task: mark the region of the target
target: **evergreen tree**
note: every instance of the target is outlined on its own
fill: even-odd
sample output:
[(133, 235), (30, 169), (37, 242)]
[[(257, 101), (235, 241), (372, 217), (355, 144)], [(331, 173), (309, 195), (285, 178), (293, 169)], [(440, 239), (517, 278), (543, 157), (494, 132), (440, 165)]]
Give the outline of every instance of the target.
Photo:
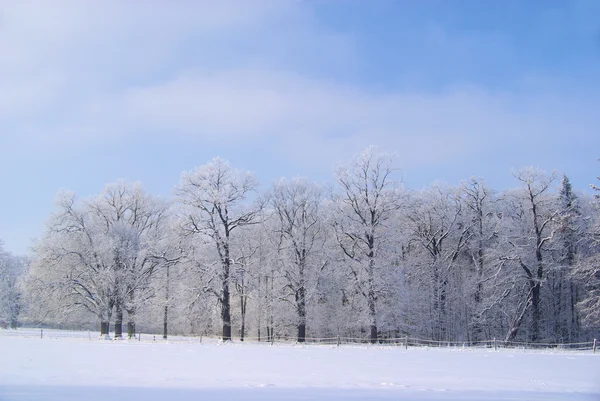
[(558, 248), (557, 267), (554, 272), (552, 279), (553, 308), (556, 340), (561, 341), (571, 341), (577, 338), (579, 331), (579, 317), (575, 306), (579, 297), (579, 290), (577, 286), (569, 277), (576, 261), (577, 245), (578, 239), (581, 235), (579, 222), (581, 215), (577, 202), (577, 198), (573, 191), (572, 186), (567, 176), (564, 174), (559, 191), (559, 208), (561, 227), (557, 235), (559, 243)]

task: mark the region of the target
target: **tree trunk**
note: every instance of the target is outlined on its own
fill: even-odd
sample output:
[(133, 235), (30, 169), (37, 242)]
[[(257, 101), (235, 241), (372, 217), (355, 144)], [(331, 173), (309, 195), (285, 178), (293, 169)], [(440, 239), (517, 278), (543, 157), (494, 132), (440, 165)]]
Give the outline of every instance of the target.
[(274, 341), (274, 323), (273, 300), (274, 286), (273, 282), (274, 272), (272, 269), (271, 272), (270, 289), (269, 286), (269, 276), (265, 277), (265, 284), (266, 292), (265, 297), (267, 301), (267, 325), (266, 329), (267, 333), (267, 341), (271, 342)]
[(17, 329), (18, 323), (16, 319), (11, 319), (10, 322), (10, 328), (13, 329)]
[(433, 308), (433, 312), (431, 317), (432, 321), (432, 331), (433, 339), (438, 341), (442, 341), (441, 334), (441, 320), (440, 307), (441, 303), (440, 296), (440, 285), (439, 268), (436, 260), (434, 257), (432, 264), (432, 288)]
[(540, 312), (540, 296), (541, 284), (538, 282), (533, 285), (532, 292), (532, 328), (531, 339), (533, 343), (539, 340), (539, 334)]
[[(483, 294), (483, 286), (484, 258), (483, 231), (483, 212), (480, 207), (478, 212), (479, 226), (479, 235), (477, 255), (477, 264), (476, 268), (477, 272), (477, 284), (474, 298), (475, 300), (475, 305), (474, 309), (476, 314), (481, 310), (481, 306)], [(473, 329), (473, 341), (481, 341), (483, 338), (483, 328), (479, 319), (476, 319)]]
[(297, 342), (301, 343), (305, 342), (306, 332), (306, 289), (303, 287), (301, 287), (296, 294), (297, 309), (298, 315), (297, 338)]
[(247, 301), (247, 297), (244, 292), (243, 287), (242, 288), (242, 292), (240, 296), (241, 318), (241, 327), (240, 340), (244, 342), (245, 333), (246, 319)]
[(516, 337), (520, 328), (523, 319), (532, 301), (531, 297), (531, 293), (530, 293), (521, 310), (517, 311), (517, 315), (513, 321), (506, 336), (505, 341), (513, 341)]
[(111, 324), (107, 321), (102, 321), (100, 327), (101, 336), (104, 336), (109, 334), (109, 324)]
[(170, 271), (170, 267), (167, 263), (166, 270), (166, 274), (165, 297), (165, 301), (163, 321), (163, 339), (167, 340), (168, 332), (168, 311), (169, 297)]
[(127, 329), (128, 333), (128, 338), (130, 339), (135, 338), (136, 332), (136, 326), (134, 321), (128, 321)]
[(257, 313), (257, 334), (258, 342), (262, 341), (261, 340), (261, 328), (262, 320), (261, 318), (263, 309), (261, 303), (262, 305), (263, 298), (262, 300), (261, 289), (261, 284), (260, 275), (258, 278), (258, 301), (259, 309)]
[(127, 310), (128, 315), (127, 332), (128, 338), (130, 339), (135, 338), (136, 331), (135, 328), (136, 324), (135, 323), (135, 313), (136, 313), (134, 308)]
[(447, 310), (446, 306), (447, 302), (446, 298), (447, 286), (448, 283), (447, 278), (443, 278), (441, 283), (440, 296), (440, 303), (439, 334), (440, 340), (443, 341), (447, 340)]
[(540, 311), (540, 304), (541, 300), (540, 293), (542, 280), (544, 275), (544, 271), (542, 251), (541, 247), (543, 243), (542, 234), (538, 221), (538, 216), (537, 205), (534, 200), (533, 196), (530, 191), (530, 200), (531, 200), (534, 229), (536, 236), (536, 246), (535, 253), (537, 264), (537, 271), (535, 275), (536, 279), (532, 289), (532, 328), (531, 339), (534, 343), (539, 340)]
[(163, 339), (167, 339), (168, 333), (168, 307), (166, 304), (164, 308), (163, 327)]
[(304, 343), (306, 339), (306, 324), (304, 323), (302, 323), (298, 325), (297, 330), (297, 341), (300, 343)]
[[(533, 284), (532, 293), (532, 332), (531, 339), (534, 343), (539, 340), (541, 313), (540, 307), (541, 299), (541, 286), (543, 275), (543, 260), (540, 246), (538, 246), (536, 250), (537, 268), (536, 281), (531, 283)], [(541, 235), (536, 225), (536, 231), (539, 245), (541, 242)]]
[(122, 330), (123, 312), (120, 306), (118, 304), (116, 310), (116, 315), (114, 327), (114, 339), (118, 339), (122, 338)]
[(370, 323), (370, 343), (376, 343), (378, 338), (377, 327), (376, 304), (376, 300), (377, 300), (375, 292), (374, 275), (375, 265), (374, 254), (374, 250), (371, 248), (369, 256), (368, 286), (368, 303)]
[(223, 323), (222, 332), (222, 341), (231, 341), (231, 325), (230, 302), (230, 298), (228, 274), (228, 266), (225, 278), (226, 277), (223, 281), (223, 297), (221, 301), (222, 305), (221, 306), (222, 325)]

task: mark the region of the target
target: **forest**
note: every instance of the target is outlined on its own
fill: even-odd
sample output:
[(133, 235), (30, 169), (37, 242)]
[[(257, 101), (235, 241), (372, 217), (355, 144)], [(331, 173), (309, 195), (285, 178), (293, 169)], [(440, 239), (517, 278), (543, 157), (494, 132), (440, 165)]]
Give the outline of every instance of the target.
[(589, 182), (597, 195), (574, 191), (567, 176), (530, 167), (513, 172), (515, 187), (501, 192), (489, 188), (483, 178), (472, 178), (457, 185), (435, 184), (421, 190), (406, 190), (399, 180), (395, 157), (371, 147), (337, 170), (331, 184), (322, 187), (303, 178), (281, 179), (260, 193), (256, 177), (220, 158), (181, 175), (169, 200), (147, 193), (139, 182), (120, 181), (106, 185), (95, 197), (81, 198), (72, 192), (60, 191), (43, 235), (34, 242), (32, 255), (20, 258), (0, 249), (0, 323), (5, 327), (31, 326), (99, 329), (102, 335), (113, 333), (114, 338), (134, 337), (137, 332), (218, 336), (226, 341), (231, 339), (269, 341), (276, 337), (301, 342), (338, 335), (373, 342), (406, 336), (442, 341), (474, 342), (496, 338), (508, 341), (571, 343), (597, 337), (600, 333), (600, 187)]

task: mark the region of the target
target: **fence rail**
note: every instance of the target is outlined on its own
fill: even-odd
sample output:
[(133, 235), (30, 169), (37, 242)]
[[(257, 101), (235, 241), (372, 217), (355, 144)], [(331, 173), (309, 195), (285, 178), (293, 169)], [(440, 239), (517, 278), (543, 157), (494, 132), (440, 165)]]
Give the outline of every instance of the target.
[[(465, 348), (512, 349), (564, 350), (583, 351), (591, 351), (596, 354), (597, 340), (582, 342), (565, 343), (508, 341), (495, 339), (476, 341), (443, 341), (406, 336), (391, 338), (379, 338), (375, 343), (371, 343), (370, 338), (334, 336), (335, 337), (306, 337), (303, 344), (312, 345), (363, 345), (407, 347)], [(98, 331), (76, 331), (41, 328), (20, 328), (18, 329), (6, 329), (0, 330), (0, 337), (15, 337), (49, 339), (58, 340), (62, 339), (95, 341), (115, 338), (108, 336), (101, 337)], [(220, 338), (213, 336), (199, 336), (169, 335), (167, 340), (164, 340), (162, 334), (146, 333), (137, 333), (134, 339), (123, 338), (128, 341), (183, 343), (220, 342)], [(291, 337), (277, 337), (271, 338), (245, 337), (243, 342), (238, 338), (234, 338), (233, 342), (240, 344), (245, 343), (276, 344), (297, 344), (296, 339)]]

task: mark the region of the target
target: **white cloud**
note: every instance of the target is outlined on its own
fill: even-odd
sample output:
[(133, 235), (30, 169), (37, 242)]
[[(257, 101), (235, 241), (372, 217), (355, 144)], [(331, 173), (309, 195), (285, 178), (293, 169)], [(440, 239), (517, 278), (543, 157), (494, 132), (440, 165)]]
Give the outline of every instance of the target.
[(296, 2), (287, 0), (219, 1), (197, 1), (181, 2), (176, 5), (167, 1), (131, 1), (108, 0), (99, 2), (73, 0), (43, 1), (2, 2), (0, 9), (0, 119), (10, 117), (10, 113), (28, 109), (33, 112), (81, 93), (91, 96), (102, 94), (107, 90), (132, 80), (149, 78), (161, 71), (171, 69), (170, 73), (177, 73), (178, 52), (194, 52), (196, 43), (208, 42), (213, 38), (244, 34), (261, 30), (265, 22), (295, 14)]
[[(255, 140), (294, 154), (308, 149), (314, 157), (343, 157), (373, 142), (395, 149), (407, 163), (424, 164), (453, 160), (529, 144), (542, 139), (553, 146), (565, 131), (586, 132), (600, 121), (590, 112), (589, 104), (599, 100), (581, 92), (552, 91), (552, 82), (548, 80), (535, 85), (551, 89), (542, 92), (520, 93), (491, 92), (481, 88), (460, 86), (434, 92), (371, 91), (356, 83), (345, 83), (307, 74), (285, 63), (285, 38), (293, 38), (297, 48), (323, 56), (325, 65), (355, 60), (350, 38), (317, 29), (307, 6), (293, 1), (273, 1), (180, 2), (177, 6), (161, 1), (138, 2), (122, 1), (85, 2), (65, 0), (61, 2), (19, 2), (4, 7), (0, 47), (7, 56), (0, 58), (0, 121), (13, 125), (18, 136), (50, 144), (75, 142), (77, 146), (118, 137), (160, 136), (170, 140), (199, 140), (210, 143), (229, 143), (236, 147)], [(258, 60), (249, 46), (237, 57), (218, 47), (232, 38), (248, 36), (252, 42), (263, 40), (269, 44), (257, 47)], [(452, 54), (452, 42), (438, 32), (447, 52)], [(295, 61), (302, 55), (294, 54), (289, 57)], [(270, 39), (281, 33), (283, 40)]]
[(164, 84), (134, 89), (106, 102), (104, 114), (116, 118), (104, 131), (124, 133), (138, 129), (171, 138), (196, 138), (215, 143), (226, 141), (230, 143), (269, 140), (294, 149), (306, 142), (313, 149), (327, 151), (360, 142), (390, 144), (412, 162), (421, 163), (464, 157), (475, 152), (490, 152), (499, 147), (512, 148), (517, 144), (525, 145), (546, 140), (552, 143), (568, 129), (572, 131), (580, 127), (583, 132), (599, 120), (586, 106), (592, 99), (581, 97), (562, 98), (544, 93), (530, 94), (525, 97), (516, 94), (492, 93), (470, 88), (460, 88), (434, 93), (370, 93), (354, 86), (340, 85), (276, 71), (249, 69), (236, 69), (213, 74), (189, 73)]

